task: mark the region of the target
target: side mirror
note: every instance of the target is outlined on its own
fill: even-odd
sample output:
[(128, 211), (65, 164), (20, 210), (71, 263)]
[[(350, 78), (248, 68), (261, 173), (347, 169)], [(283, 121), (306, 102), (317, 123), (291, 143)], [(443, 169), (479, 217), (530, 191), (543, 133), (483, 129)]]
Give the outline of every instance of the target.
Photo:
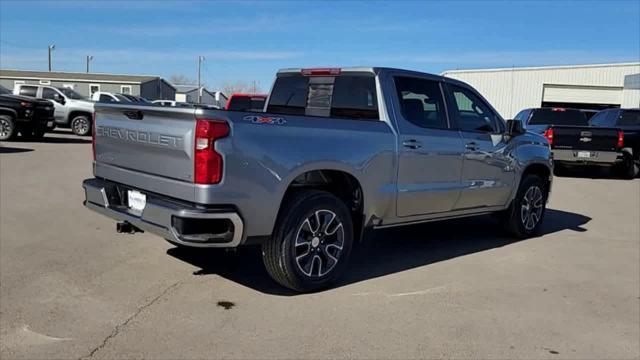
[(505, 135), (512, 137), (514, 137), (525, 133), (526, 131), (524, 128), (522, 121), (518, 120), (511, 119), (506, 121), (506, 131)]

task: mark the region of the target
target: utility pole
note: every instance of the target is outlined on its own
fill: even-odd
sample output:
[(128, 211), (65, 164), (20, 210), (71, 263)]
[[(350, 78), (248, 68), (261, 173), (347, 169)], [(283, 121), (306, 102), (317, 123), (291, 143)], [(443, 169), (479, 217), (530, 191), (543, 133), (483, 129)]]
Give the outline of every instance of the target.
[(204, 56), (199, 56), (198, 59), (198, 103), (201, 103), (202, 94), (201, 79), (201, 71), (202, 63), (204, 60), (205, 59)]
[(52, 44), (48, 46), (48, 69), (50, 73), (52, 70), (52, 52), (55, 48), (55, 46), (56, 45)]
[(87, 55), (86, 58), (86, 73), (89, 73), (90, 71), (90, 61), (93, 60), (93, 56), (89, 55)]

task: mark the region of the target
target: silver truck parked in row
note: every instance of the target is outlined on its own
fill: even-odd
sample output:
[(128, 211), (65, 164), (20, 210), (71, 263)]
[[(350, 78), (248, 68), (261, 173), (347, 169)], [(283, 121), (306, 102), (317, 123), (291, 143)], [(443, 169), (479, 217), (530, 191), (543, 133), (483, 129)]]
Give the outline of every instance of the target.
[(465, 83), (440, 76), (389, 68), (327, 68), (319, 69), (287, 69), (279, 71), (263, 113), (136, 106), (129, 104), (96, 104), (94, 148), (94, 178), (83, 181), (87, 207), (118, 221), (118, 232), (150, 231), (181, 247), (233, 247), (261, 242), (264, 263), (271, 277), (283, 286), (303, 292), (326, 288), (345, 271), (353, 245), (366, 230), (491, 213), (496, 213), (512, 235), (519, 239), (536, 234), (543, 219), (552, 179), (552, 163), (548, 142), (543, 136), (525, 132), (517, 120), (504, 121), (480, 94)]
[(54, 110), (55, 126), (66, 127), (70, 127), (74, 134), (82, 136), (90, 135), (92, 123), (91, 119), (94, 109), (94, 103), (83, 97), (72, 89), (64, 88), (60, 88), (44, 85), (20, 84), (16, 84), (13, 90), (13, 94), (37, 98), (42, 98), (51, 101), (54, 105)]

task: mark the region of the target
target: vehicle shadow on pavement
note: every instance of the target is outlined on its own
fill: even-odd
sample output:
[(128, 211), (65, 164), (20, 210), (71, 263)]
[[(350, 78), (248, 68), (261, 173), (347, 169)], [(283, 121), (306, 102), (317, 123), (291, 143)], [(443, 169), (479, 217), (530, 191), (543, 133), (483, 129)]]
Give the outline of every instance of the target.
[(20, 148), (12, 147), (0, 146), (0, 154), (20, 153), (35, 151), (33, 149), (29, 148)]
[(40, 139), (29, 139), (19, 138), (18, 141), (26, 143), (51, 143), (74, 144), (90, 144), (92, 141), (90, 137), (89, 138), (76, 136), (75, 135), (62, 137), (58, 136), (50, 136), (46, 135)]
[(594, 166), (586, 166), (581, 168), (571, 169), (566, 169), (558, 170), (554, 171), (554, 176), (558, 177), (567, 178), (579, 178), (598, 179), (621, 180), (632, 180), (627, 178), (626, 178), (618, 171), (614, 168), (610, 168)]
[[(511, 244), (515, 242), (504, 235), (499, 224), (488, 216), (471, 218), (429, 223), (375, 231), (362, 244), (357, 244), (352, 254), (351, 263), (344, 277), (333, 287), (339, 287), (399, 272)], [(200, 268), (193, 275), (201, 276), (215, 274), (261, 292), (274, 295), (293, 296), (297, 294), (280, 286), (269, 277), (263, 265), (259, 247), (251, 246), (232, 251), (213, 249), (172, 248), (167, 251), (169, 255)], [(581, 232), (588, 231), (581, 226), (590, 221), (590, 217), (560, 210), (548, 209), (541, 231), (541, 236), (565, 230)]]

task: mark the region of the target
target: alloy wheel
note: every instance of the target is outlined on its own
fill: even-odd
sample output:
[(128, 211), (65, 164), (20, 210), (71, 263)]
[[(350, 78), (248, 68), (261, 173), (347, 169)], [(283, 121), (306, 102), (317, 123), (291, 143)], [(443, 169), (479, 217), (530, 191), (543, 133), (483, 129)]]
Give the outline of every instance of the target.
[(0, 137), (3, 138), (7, 138), (12, 131), (12, 125), (7, 119), (1, 118), (0, 119)]
[(338, 264), (344, 245), (345, 237), (343, 224), (334, 212), (327, 210), (317, 210), (310, 216), (304, 220), (298, 229), (294, 245), (295, 259), (296, 265), (301, 272), (307, 276), (314, 278), (319, 278), (329, 273)]
[(521, 208), (521, 221), (526, 230), (530, 230), (534, 229), (541, 219), (544, 203), (544, 197), (541, 189), (537, 186), (531, 186), (526, 192), (523, 198)]
[(84, 134), (88, 133), (89, 128), (89, 124), (87, 120), (85, 118), (81, 118), (76, 120), (75, 119), (73, 126), (74, 133), (79, 134)]

